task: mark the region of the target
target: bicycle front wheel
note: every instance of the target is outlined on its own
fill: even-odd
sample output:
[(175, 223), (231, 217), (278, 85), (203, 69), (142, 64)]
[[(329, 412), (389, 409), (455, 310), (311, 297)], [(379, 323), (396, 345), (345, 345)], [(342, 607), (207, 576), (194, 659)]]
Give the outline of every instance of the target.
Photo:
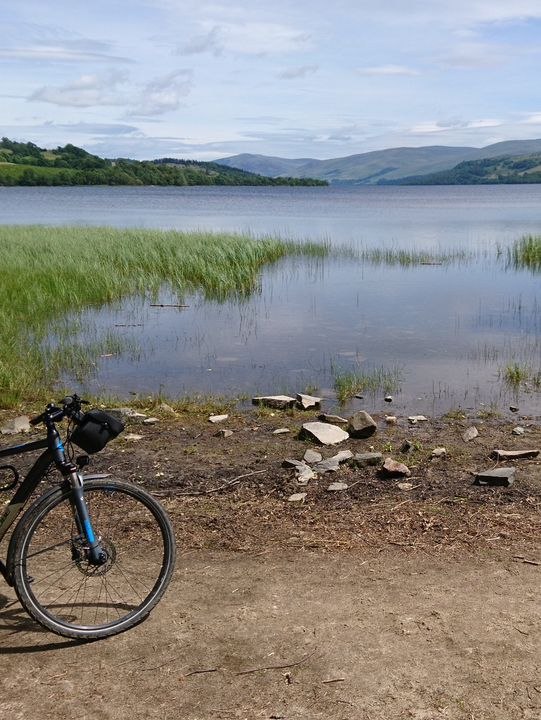
[(171, 578), (175, 560), (175, 540), (170, 522), (161, 505), (150, 495), (139, 487), (115, 481), (91, 480), (84, 484), (84, 493), (95, 535), (106, 555), (106, 561), (100, 565), (92, 564), (87, 543), (78, 528), (70, 488), (60, 488), (38, 504), (21, 529), (14, 551), (14, 585), (21, 603), (33, 618), (48, 629), (63, 636), (86, 639), (104, 638), (127, 630), (145, 618), (163, 595)]

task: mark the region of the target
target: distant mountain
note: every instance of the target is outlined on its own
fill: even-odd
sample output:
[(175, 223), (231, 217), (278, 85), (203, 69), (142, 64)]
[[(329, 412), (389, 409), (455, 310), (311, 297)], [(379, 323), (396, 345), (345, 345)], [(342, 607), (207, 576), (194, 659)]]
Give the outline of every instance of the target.
[(391, 184), (408, 185), (418, 185), (495, 184), (510, 184), (541, 183), (541, 153), (532, 153), (527, 155), (517, 156), (502, 156), (460, 163), (450, 170), (414, 177), (397, 180)]
[(326, 160), (306, 159), (307, 158), (290, 159), (260, 155), (244, 154), (220, 159), (219, 164), (273, 177), (318, 178), (334, 184), (344, 183), (353, 184), (376, 184), (406, 178), (416, 177), (451, 169), (461, 162), (501, 156), (522, 156), (541, 151), (541, 139), (519, 141), (505, 141), (482, 148), (442, 146), (427, 146), (415, 148), (403, 147), (352, 155), (345, 157)]

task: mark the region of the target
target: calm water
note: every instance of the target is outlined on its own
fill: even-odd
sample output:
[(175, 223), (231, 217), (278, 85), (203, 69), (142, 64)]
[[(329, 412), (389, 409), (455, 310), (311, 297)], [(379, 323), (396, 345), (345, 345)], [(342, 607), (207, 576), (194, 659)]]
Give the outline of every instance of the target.
[[(453, 408), (493, 406), (503, 409), (516, 400), (524, 411), (540, 413), (540, 393), (522, 393), (517, 399), (503, 385), (500, 373), (513, 361), (541, 370), (541, 303), (539, 278), (528, 272), (506, 269), (505, 255), (498, 256), (498, 248), (505, 249), (524, 233), (541, 234), (541, 186), (478, 187), (320, 188), (0, 188), (0, 223), (78, 224), (188, 229), (230, 230), (311, 239), (322, 239), (359, 248), (386, 248), (443, 252), (465, 250), (472, 258), (457, 264), (406, 268), (332, 259), (322, 264), (288, 260), (263, 272), (260, 292), (247, 303), (208, 304), (197, 297), (188, 298), (189, 309), (151, 308), (147, 301), (133, 299), (116, 308), (89, 313), (84, 322), (101, 332), (113, 329), (136, 349), (125, 357), (96, 358), (97, 374), (86, 383), (92, 391), (186, 394), (198, 392), (239, 393), (301, 391), (311, 384), (332, 399), (332, 366), (344, 369), (399, 368), (402, 375), (401, 391), (393, 393), (397, 411), (437, 413)], [(358, 406), (389, 410), (380, 393), (358, 402)], [(163, 301), (172, 301), (164, 290)]]

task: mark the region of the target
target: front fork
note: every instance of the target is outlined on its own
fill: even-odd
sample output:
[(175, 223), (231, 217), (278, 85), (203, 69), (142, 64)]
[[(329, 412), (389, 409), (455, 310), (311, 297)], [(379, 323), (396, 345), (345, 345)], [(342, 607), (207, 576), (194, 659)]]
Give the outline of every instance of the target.
[(85, 538), (89, 548), (89, 559), (92, 565), (101, 566), (107, 561), (107, 554), (96, 537), (92, 525), (87, 505), (84, 497), (83, 482), (82, 476), (75, 470), (68, 475), (68, 480), (72, 489), (72, 503), (74, 510), (75, 520), (80, 534)]

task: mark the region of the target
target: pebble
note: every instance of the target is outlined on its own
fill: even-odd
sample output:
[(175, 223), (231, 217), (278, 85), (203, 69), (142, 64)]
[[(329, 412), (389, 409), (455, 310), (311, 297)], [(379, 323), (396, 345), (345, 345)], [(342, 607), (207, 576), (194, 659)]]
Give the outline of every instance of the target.
[(220, 429), (213, 435), (216, 437), (221, 437), (225, 438), (229, 437), (233, 435), (233, 431), (228, 429)]
[(416, 424), (419, 422), (426, 422), (427, 420), (426, 416), (422, 415), (413, 415), (415, 416), (410, 416), (408, 417), (408, 421), (412, 424)]
[(389, 457), (385, 461), (383, 465), (383, 472), (389, 476), (404, 476), (409, 477), (411, 473), (410, 469), (404, 464), (396, 461)]
[(396, 425), (397, 423), (397, 417), (393, 415), (386, 415), (385, 418), (385, 422), (390, 425)]
[(129, 433), (124, 436), (124, 440), (134, 442), (139, 441), (143, 439), (143, 436), (138, 434), (133, 433)]
[(25, 433), (29, 431), (31, 427), (27, 416), (19, 416), (10, 421), (2, 428), (0, 432), (5, 435), (15, 434), (20, 433)]
[(290, 429), (288, 428), (279, 428), (273, 431), (274, 436), (275, 435), (285, 434), (290, 433)]
[(305, 499), (307, 495), (307, 493), (296, 493), (292, 495), (288, 498), (288, 502), (304, 502)]
[(478, 437), (479, 433), (476, 427), (475, 426), (471, 426), (462, 434), (462, 438), (464, 442), (468, 442)]
[(345, 483), (341, 482), (334, 482), (336, 483), (332, 483), (327, 487), (327, 491), (331, 492), (336, 491), (340, 491), (347, 490), (349, 486)]
[(321, 462), (323, 458), (321, 454), (316, 451), (311, 449), (307, 449), (305, 453), (303, 458), (306, 463), (311, 464)]
[(413, 488), (413, 484), (408, 482), (401, 482), (397, 484), (397, 486), (400, 490), (405, 491), (411, 490)]
[(143, 420), (143, 424), (148, 425), (152, 425), (160, 422), (159, 418), (155, 417), (148, 417)]
[(218, 423), (223, 422), (228, 419), (229, 415), (227, 414), (223, 414), (225, 415), (211, 415), (209, 418), (209, 422), (214, 423)]
[(447, 455), (447, 452), (445, 447), (437, 447), (432, 450), (431, 457), (436, 458), (443, 457)]
[(519, 425), (512, 430), (512, 434), (516, 436), (520, 436), (525, 434), (525, 429)]

